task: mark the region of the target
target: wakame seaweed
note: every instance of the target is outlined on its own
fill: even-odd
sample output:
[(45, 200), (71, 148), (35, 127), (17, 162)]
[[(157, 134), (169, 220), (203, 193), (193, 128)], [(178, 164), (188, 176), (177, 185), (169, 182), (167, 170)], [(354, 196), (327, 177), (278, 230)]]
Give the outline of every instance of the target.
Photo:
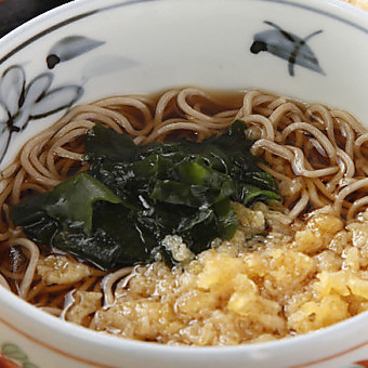
[(230, 202), (236, 201), (248, 206), (255, 201), (279, 200), (278, 189), (273, 177), (258, 168), (256, 158), (249, 153), (251, 142), (245, 139), (243, 122), (237, 121), (222, 135), (208, 139), (199, 144), (184, 140), (177, 142), (159, 143), (137, 146), (128, 135), (117, 133), (98, 124), (86, 136), (86, 159), (89, 163), (89, 170), (68, 179), (47, 193), (33, 195), (12, 208), (12, 216), (15, 224), (21, 226), (28, 237), (51, 251), (60, 251), (74, 255), (82, 260), (90, 262), (104, 270), (109, 270), (122, 266), (151, 261), (160, 254), (167, 260), (172, 261), (171, 256), (161, 244), (166, 235), (179, 235), (195, 254), (209, 248), (214, 238), (231, 239), (237, 228), (238, 222)]

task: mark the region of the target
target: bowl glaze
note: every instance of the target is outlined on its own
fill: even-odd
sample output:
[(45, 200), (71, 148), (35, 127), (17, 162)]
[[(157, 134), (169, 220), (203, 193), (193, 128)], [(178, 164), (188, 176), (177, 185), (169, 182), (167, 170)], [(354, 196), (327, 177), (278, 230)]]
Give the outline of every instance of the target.
[[(24, 142), (51, 124), (71, 106), (115, 94), (152, 92), (175, 86), (198, 86), (206, 88), (227, 89), (259, 88), (313, 102), (317, 101), (351, 111), (364, 122), (368, 114), (365, 90), (368, 83), (368, 14), (335, 0), (80, 0), (68, 4), (34, 19), (0, 40), (0, 170), (6, 167)], [(0, 367), (49, 368), (69, 367), (162, 368), (206, 367), (217, 368), (265, 368), (306, 367), (345, 368), (368, 367), (368, 317), (367, 313), (314, 333), (269, 343), (230, 347), (200, 348), (165, 346), (116, 338), (84, 329), (45, 314), (0, 287)]]

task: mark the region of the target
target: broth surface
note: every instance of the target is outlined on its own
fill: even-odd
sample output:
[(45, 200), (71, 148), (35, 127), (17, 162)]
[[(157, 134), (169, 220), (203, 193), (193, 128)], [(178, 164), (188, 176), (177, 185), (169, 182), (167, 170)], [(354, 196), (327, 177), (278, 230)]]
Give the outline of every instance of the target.
[[(0, 283), (29, 302), (58, 317), (89, 328), (123, 337), (169, 344), (208, 345), (228, 345), (266, 341), (309, 332), (328, 326), (368, 310), (368, 132), (350, 113), (318, 104), (308, 104), (260, 91), (225, 92), (200, 90), (196, 88), (179, 88), (146, 96), (115, 96), (74, 108), (53, 126), (38, 135), (25, 144), (14, 163), (1, 173), (0, 216)], [(27, 238), (23, 228), (13, 223), (13, 208), (33, 194), (52, 191), (58, 185), (79, 172), (89, 170), (90, 165), (86, 153), (86, 135), (98, 124), (130, 136), (137, 146), (185, 139), (200, 144), (210, 138), (222, 136), (234, 121), (241, 121), (246, 128), (246, 138), (254, 141), (250, 152), (259, 159), (258, 166), (277, 180), (282, 201), (257, 200), (246, 204), (231, 202), (239, 224), (232, 240), (215, 239), (209, 249), (195, 256), (177, 233), (165, 238), (165, 245), (176, 261), (173, 268), (161, 260), (145, 265), (137, 265), (106, 271), (39, 243)]]

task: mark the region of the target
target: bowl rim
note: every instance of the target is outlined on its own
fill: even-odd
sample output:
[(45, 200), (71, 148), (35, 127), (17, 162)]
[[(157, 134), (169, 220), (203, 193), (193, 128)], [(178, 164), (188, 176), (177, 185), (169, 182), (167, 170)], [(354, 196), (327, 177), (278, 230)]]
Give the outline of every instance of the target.
[[(209, 346), (169, 345), (130, 339), (115, 336), (102, 332), (94, 331), (76, 324), (62, 320), (45, 312), (31, 304), (21, 299), (12, 292), (4, 288), (0, 287), (0, 299), (1, 303), (14, 312), (30, 319), (39, 326), (49, 330), (49, 337), (52, 332), (58, 332), (69, 338), (75, 338), (83, 342), (101, 345), (105, 347), (131, 349), (137, 349), (146, 348), (153, 352), (172, 353), (176, 355), (190, 351), (191, 355), (201, 355), (207, 352), (218, 355), (237, 353), (253, 353), (260, 350), (264, 351), (269, 350), (274, 350), (286, 347), (290, 349), (301, 345), (305, 345), (320, 339), (324, 339), (333, 334), (342, 336), (346, 329), (352, 330), (363, 323), (368, 321), (368, 312), (364, 312), (345, 320), (324, 328), (304, 334), (292, 337), (289, 336), (278, 340), (248, 344), (244, 344), (225, 346)], [(9, 321), (5, 321), (0, 317), (0, 321), (12, 329), (26, 336), (30, 335)], [(368, 339), (356, 346), (350, 347), (338, 354), (341, 355), (355, 350), (364, 345), (368, 344)], [(47, 345), (55, 350), (60, 350), (48, 341), (34, 339), (36, 343), (43, 345)], [(303, 364), (303, 367), (308, 365)]]
[[(368, 311), (333, 325), (305, 334), (292, 337), (286, 337), (275, 341), (227, 346), (182, 346), (166, 345), (123, 338), (91, 330), (81, 326), (66, 322), (47, 313), (21, 299), (16, 295), (0, 286), (0, 301), (6, 308), (11, 309), (17, 314), (29, 317), (32, 322), (50, 331), (50, 335), (55, 332), (88, 344), (97, 344), (102, 347), (111, 348), (121, 350), (121, 348), (134, 350), (143, 348), (152, 352), (178, 355), (189, 352), (197, 356), (207, 352), (215, 356), (219, 354), (246, 353), (251, 353), (261, 350), (275, 350), (286, 346), (291, 349), (294, 347), (307, 344), (321, 338), (325, 338), (333, 334), (341, 334), (348, 329), (353, 329), (364, 322), (368, 322)], [(12, 43), (18, 39), (25, 43), (27, 39), (38, 30), (54, 26), (56, 21), (60, 22), (68, 15), (76, 16), (89, 9), (94, 9), (103, 3), (112, 4), (118, 3), (127, 4), (140, 4), (170, 0), (75, 0), (48, 11), (23, 24), (0, 39), (0, 66), (3, 55), (11, 53)], [(354, 22), (344, 18), (352, 15), (356, 28), (364, 29), (368, 35), (368, 13), (340, 0), (257, 0), (265, 2), (277, 2), (295, 7), (310, 8), (331, 14), (338, 19), (345, 19), (348, 24)], [(5, 323), (16, 330), (22, 330), (8, 322)], [(368, 340), (364, 344), (368, 344)]]

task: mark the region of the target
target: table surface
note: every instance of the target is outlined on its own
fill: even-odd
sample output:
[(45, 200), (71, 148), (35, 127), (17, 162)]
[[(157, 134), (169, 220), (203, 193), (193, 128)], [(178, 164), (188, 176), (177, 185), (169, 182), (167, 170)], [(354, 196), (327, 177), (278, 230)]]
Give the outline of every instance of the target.
[(0, 38), (4, 35), (28, 20), (42, 13), (55, 7), (71, 1), (72, 0), (0, 0)]

